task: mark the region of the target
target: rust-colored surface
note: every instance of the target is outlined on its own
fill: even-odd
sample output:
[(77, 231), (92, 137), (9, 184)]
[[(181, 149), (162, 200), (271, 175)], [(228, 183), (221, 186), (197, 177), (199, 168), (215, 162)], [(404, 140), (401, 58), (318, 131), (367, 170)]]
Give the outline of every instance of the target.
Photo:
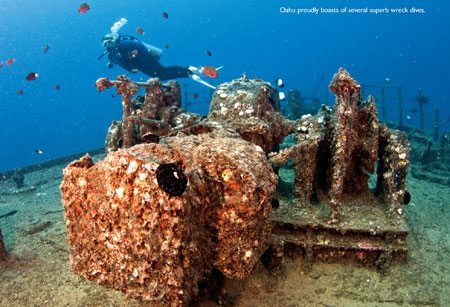
[[(126, 292), (129, 296), (148, 301), (154, 300), (175, 305), (185, 305), (196, 295), (198, 282), (214, 267), (231, 278), (244, 278), (248, 276), (269, 244), (270, 230), (269, 214), (271, 199), (277, 180), (265, 158), (263, 151), (252, 144), (238, 139), (202, 134), (198, 136), (175, 137), (166, 139), (166, 144), (143, 144), (111, 153), (103, 160), (94, 165), (88, 156), (74, 162), (65, 169), (61, 187), (66, 217), (72, 268), (75, 273), (102, 284)], [(179, 163), (188, 179), (187, 188), (181, 196), (170, 196), (160, 188), (156, 179), (156, 169), (164, 163)]]
[[(153, 134), (159, 137), (168, 134), (173, 126), (180, 125), (192, 125), (199, 121), (200, 116), (189, 113), (184, 113), (182, 117), (177, 118), (181, 113), (181, 94), (178, 82), (172, 81), (162, 84), (159, 79), (155, 78), (150, 79), (146, 82), (135, 82), (123, 75), (119, 75), (116, 79), (112, 81), (106, 78), (101, 78), (97, 80), (96, 85), (99, 92), (112, 87), (116, 87), (116, 93), (122, 96), (123, 115), (120, 122), (114, 121), (109, 128), (106, 138), (105, 145), (108, 152), (114, 151), (120, 148), (128, 148), (134, 145), (145, 142), (145, 136)], [(139, 89), (139, 86), (145, 88), (146, 92), (144, 96), (140, 96), (136, 99), (132, 99)]]

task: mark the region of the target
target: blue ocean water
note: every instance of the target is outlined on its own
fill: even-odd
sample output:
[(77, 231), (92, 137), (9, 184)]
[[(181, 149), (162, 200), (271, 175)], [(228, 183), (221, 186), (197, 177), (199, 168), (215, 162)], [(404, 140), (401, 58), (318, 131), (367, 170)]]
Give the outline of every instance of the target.
[[(444, 1), (358, 0), (344, 2), (327, 0), (318, 1), (288, 0), (242, 1), (197, 0), (185, 1), (163, 0), (138, 1), (90, 1), (91, 10), (81, 16), (77, 11), (82, 1), (27, 0), (6, 1), (0, 0), (0, 62), (13, 57), (16, 61), (10, 66), (4, 65), (0, 70), (0, 171), (7, 170), (103, 146), (106, 130), (112, 120), (121, 118), (121, 105), (119, 96), (112, 98), (108, 92), (97, 93), (94, 83), (98, 77), (114, 77), (127, 72), (117, 66), (108, 70), (105, 59), (97, 60), (102, 51), (101, 38), (107, 33), (114, 22), (124, 16), (129, 22), (120, 32), (137, 36), (144, 41), (159, 47), (170, 44), (161, 61), (165, 65), (224, 66), (215, 84), (239, 77), (245, 72), (250, 78), (257, 77), (273, 82), (277, 78), (283, 78), (287, 89), (298, 89), (308, 96), (318, 87), (316, 97), (326, 97), (328, 82), (340, 66), (344, 67), (362, 84), (385, 84), (385, 78), (391, 78), (390, 85), (402, 86), (406, 110), (418, 106), (414, 100), (420, 88), (430, 99), (426, 128), (432, 129), (432, 114), (437, 107), (444, 119), (450, 115), (449, 98), (450, 44), (448, 23), (450, 4)], [(365, 8), (419, 7), (426, 9), (424, 14), (371, 15), (367, 14), (310, 14), (280, 13), (281, 8), (310, 8), (314, 6), (332, 8), (357, 7)], [(207, 113), (209, 105), (202, 95), (191, 111)], [(180, 80), (182, 85), (187, 84), (190, 92), (205, 92), (205, 88), (189, 80)], [(388, 104), (388, 119), (396, 120), (398, 111), (396, 104)], [(28, 72), (35, 72), (40, 75), (36, 81), (25, 81)], [(407, 124), (418, 126), (417, 114), (412, 114), (412, 118)], [(147, 80), (146, 75), (134, 74), (133, 80)], [(134, 31), (139, 26), (146, 31), (142, 37)], [(46, 43), (51, 47), (45, 55), (43, 47)], [(169, 12), (168, 20), (161, 17), (164, 11)], [(43, 154), (36, 154), (35, 149), (43, 150)], [(206, 53), (207, 49), (213, 53), (210, 58)], [(19, 89), (23, 89), (23, 95), (16, 94)], [(54, 89), (57, 84), (62, 88), (58, 91)]]

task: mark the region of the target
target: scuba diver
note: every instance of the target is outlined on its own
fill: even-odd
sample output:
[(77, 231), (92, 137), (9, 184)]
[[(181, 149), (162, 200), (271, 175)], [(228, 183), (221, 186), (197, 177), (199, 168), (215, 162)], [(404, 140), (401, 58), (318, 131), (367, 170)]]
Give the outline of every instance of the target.
[(111, 27), (111, 33), (105, 35), (102, 40), (102, 45), (107, 49), (99, 56), (98, 60), (102, 59), (104, 55), (108, 54), (108, 62), (107, 67), (112, 68), (114, 63), (118, 65), (130, 72), (135, 73), (139, 71), (153, 78), (158, 78), (163, 81), (170, 79), (185, 78), (189, 77), (198, 82), (212, 88), (216, 88), (200, 78), (198, 69), (192, 66), (185, 67), (179, 66), (163, 66), (159, 61), (163, 51), (159, 48), (143, 42), (136, 38), (130, 35), (121, 35), (119, 31), (127, 22), (126, 18), (122, 18)]

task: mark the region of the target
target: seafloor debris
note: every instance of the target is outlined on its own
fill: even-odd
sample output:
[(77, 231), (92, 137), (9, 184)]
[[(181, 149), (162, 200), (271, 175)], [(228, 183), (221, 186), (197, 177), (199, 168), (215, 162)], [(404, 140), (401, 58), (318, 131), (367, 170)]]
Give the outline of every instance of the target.
[(3, 239), (1, 228), (0, 229), (0, 261), (2, 261), (6, 260), (7, 256), (7, 252), (4, 244)]
[(270, 232), (269, 211), (277, 180), (261, 148), (238, 138), (229, 138), (226, 131), (215, 131), (198, 135), (169, 137), (165, 139), (165, 144), (142, 144), (110, 153), (104, 160), (94, 165), (88, 155), (70, 165), (64, 171), (64, 179), (61, 186), (67, 226), (72, 268), (75, 273), (100, 283), (123, 291), (132, 297), (144, 300), (158, 300), (175, 305), (187, 304), (197, 291), (197, 284), (214, 268), (231, 278), (244, 278), (248, 276), (269, 244)]
[(450, 186), (450, 148), (449, 144), (450, 136), (450, 131), (443, 132), (440, 138), (439, 144), (435, 143), (432, 139), (431, 135), (428, 135), (421, 131), (416, 131), (411, 138), (408, 134), (408, 137), (413, 144), (414, 149), (411, 160), (413, 161), (413, 165), (411, 169), (411, 173), (415, 178), (445, 185)]
[(12, 181), (13, 181), (17, 189), (20, 189), (24, 187), (24, 183), (25, 177), (21, 169), (15, 169), (12, 177)]

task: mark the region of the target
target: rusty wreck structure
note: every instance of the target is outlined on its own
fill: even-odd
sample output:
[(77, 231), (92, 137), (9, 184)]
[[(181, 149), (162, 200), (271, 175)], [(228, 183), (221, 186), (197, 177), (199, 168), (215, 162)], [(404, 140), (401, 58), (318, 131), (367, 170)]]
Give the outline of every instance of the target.
[[(124, 292), (137, 299), (173, 305), (186, 305), (198, 296), (198, 284), (216, 270), (228, 278), (241, 279), (248, 277), (266, 250), (280, 259), (284, 247), (295, 245), (310, 255), (332, 248), (345, 252), (360, 251), (380, 253), (406, 250), (404, 242), (407, 231), (403, 219), (402, 206), (409, 155), (409, 144), (403, 135), (378, 123), (376, 105), (372, 98), (363, 103), (360, 98), (360, 85), (342, 68), (335, 76), (330, 87), (337, 97), (334, 109), (323, 106), (317, 115), (304, 117), (295, 122), (283, 117), (280, 112), (277, 91), (269, 83), (244, 76), (218, 86), (212, 98), (208, 117), (181, 111), (180, 88), (177, 82), (161, 84), (157, 78), (144, 82), (134, 82), (123, 75), (114, 80), (103, 78), (97, 81), (98, 91), (113, 88), (122, 96), (123, 116), (121, 121), (113, 121), (106, 138), (107, 157), (96, 163), (87, 155), (65, 168), (61, 187), (66, 219), (72, 270), (78, 275)], [(293, 201), (285, 198), (276, 192), (278, 181), (277, 172), (288, 160), (292, 161), (295, 173)], [(294, 134), (295, 145), (279, 151), (280, 145), (288, 134)], [(368, 187), (369, 175), (375, 171), (377, 175), (376, 188), (371, 192)], [(132, 99), (140, 87), (145, 88), (145, 95)], [(278, 209), (272, 209), (273, 201), (281, 203)]]

